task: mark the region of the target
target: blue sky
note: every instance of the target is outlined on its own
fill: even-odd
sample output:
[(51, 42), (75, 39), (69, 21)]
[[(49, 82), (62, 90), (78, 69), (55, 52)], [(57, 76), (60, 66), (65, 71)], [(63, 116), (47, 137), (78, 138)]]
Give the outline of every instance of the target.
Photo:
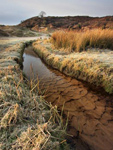
[(51, 0), (0, 0), (0, 24), (17, 24), (21, 22), (21, 20), (24, 20), (34, 16), (39, 16), (37, 15), (41, 12), (39, 11), (45, 11), (47, 15), (48, 16), (74, 16), (78, 15), (96, 16), (102, 16), (113, 15), (113, 0), (59, 0), (55, 1)]

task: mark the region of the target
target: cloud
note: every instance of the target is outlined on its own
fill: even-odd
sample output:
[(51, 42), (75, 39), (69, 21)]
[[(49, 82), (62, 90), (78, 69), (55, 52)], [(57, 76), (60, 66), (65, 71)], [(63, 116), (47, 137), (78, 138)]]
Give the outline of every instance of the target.
[(73, 16), (79, 15), (98, 16), (113, 15), (112, 11), (113, 1), (111, 0), (57, 0), (56, 2), (52, 0), (12, 0), (0, 0), (0, 23), (5, 24), (16, 24), (20, 22), (20, 21), (34, 16), (38, 16), (38, 15), (40, 11), (45, 11), (50, 17), (50, 15), (54, 16), (58, 16), (75, 15)]

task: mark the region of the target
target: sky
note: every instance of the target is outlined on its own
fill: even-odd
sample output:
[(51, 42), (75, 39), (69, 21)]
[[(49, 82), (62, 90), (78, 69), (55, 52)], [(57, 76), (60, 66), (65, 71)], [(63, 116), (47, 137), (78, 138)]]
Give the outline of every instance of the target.
[(110, 15), (112, 16), (113, 14), (113, 0), (53, 0), (55, 1), (51, 0), (0, 0), (0, 24), (10, 25), (14, 25), (18, 24), (22, 21), (35, 16), (38, 16), (41, 11), (42, 11), (46, 12), (46, 16), (87, 16), (94, 16), (92, 17), (98, 16), (100, 17)]

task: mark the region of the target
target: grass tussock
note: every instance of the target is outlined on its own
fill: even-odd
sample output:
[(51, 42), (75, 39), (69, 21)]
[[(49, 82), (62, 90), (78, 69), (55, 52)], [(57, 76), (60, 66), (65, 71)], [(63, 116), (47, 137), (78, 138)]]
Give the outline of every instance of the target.
[(101, 30), (103, 29), (94, 29), (92, 30), (88, 30), (84, 32), (70, 31), (57, 31), (52, 34), (51, 41), (55, 47), (56, 48), (64, 48), (68, 50), (69, 51), (76, 51), (78, 52), (83, 51), (90, 47), (95, 48), (112, 49), (113, 51), (113, 31), (109, 29)]
[[(113, 66), (112, 59), (113, 55), (111, 51), (109, 53), (109, 51), (101, 53), (102, 52), (87, 52), (87, 51), (79, 53), (64, 54), (62, 55), (58, 50), (56, 55), (56, 50), (49, 50), (48, 47), (44, 46), (44, 44), (39, 44), (39, 41), (37, 41), (33, 43), (34, 50), (39, 56), (41, 58), (50, 66), (56, 69), (69, 76), (86, 81), (97, 86), (99, 86), (105, 89), (105, 91), (111, 94), (113, 93)], [(51, 44), (50, 47), (51, 49)]]
[(3, 150), (17, 150), (15, 149), (24, 150), (42, 150), (65, 149), (69, 150), (69, 146), (66, 143), (65, 137), (66, 129), (66, 125), (65, 128), (63, 127), (62, 116), (58, 115), (58, 112), (56, 107), (54, 107), (46, 102), (45, 101), (43, 96), (39, 96), (38, 93), (39, 87), (37, 83), (33, 81), (33, 80), (29, 82), (23, 75), (22, 71), (21, 71), (18, 63), (14, 60), (19, 60), (22, 49), (21, 48), (19, 44), (18, 46), (14, 46), (0, 53), (0, 109), (0, 149)]

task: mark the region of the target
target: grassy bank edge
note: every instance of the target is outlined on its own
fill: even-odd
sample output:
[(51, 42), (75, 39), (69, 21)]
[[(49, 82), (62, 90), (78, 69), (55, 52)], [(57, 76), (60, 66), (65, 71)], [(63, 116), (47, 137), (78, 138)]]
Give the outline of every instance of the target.
[[(0, 94), (0, 129), (0, 148), (4, 150), (5, 149), (12, 149), (10, 150), (19, 149), (25, 150), (28, 149), (40, 149), (44, 150), (49, 149), (69, 149), (69, 147), (66, 142), (65, 137), (65, 128), (63, 128), (62, 116), (59, 116), (57, 109), (57, 108), (52, 106), (45, 101), (43, 97), (38, 95), (37, 88), (38, 88), (33, 81), (30, 82), (26, 80), (20, 68), (20, 64), (22, 67), (22, 57), (24, 50), (24, 48), (28, 45), (32, 43), (32, 41), (24, 43), (18, 44), (18, 46), (13, 46), (8, 49), (0, 54)], [(57, 119), (57, 125), (55, 122)]]
[[(113, 94), (113, 68), (110, 68), (108, 65), (104, 64), (103, 63), (91, 58), (82, 57), (82, 58), (77, 55), (78, 56), (77, 59), (72, 58), (64, 55), (61, 55), (55, 54), (53, 50), (52, 49), (50, 50), (41, 44), (37, 41), (38, 42), (34, 42), (33, 45), (34, 50), (39, 56), (39, 57), (45, 61), (45, 63), (54, 68), (67, 75), (81, 80), (86, 81), (96, 86), (101, 87), (107, 92), (110, 94)], [(74, 55), (76, 55), (75, 53)]]

